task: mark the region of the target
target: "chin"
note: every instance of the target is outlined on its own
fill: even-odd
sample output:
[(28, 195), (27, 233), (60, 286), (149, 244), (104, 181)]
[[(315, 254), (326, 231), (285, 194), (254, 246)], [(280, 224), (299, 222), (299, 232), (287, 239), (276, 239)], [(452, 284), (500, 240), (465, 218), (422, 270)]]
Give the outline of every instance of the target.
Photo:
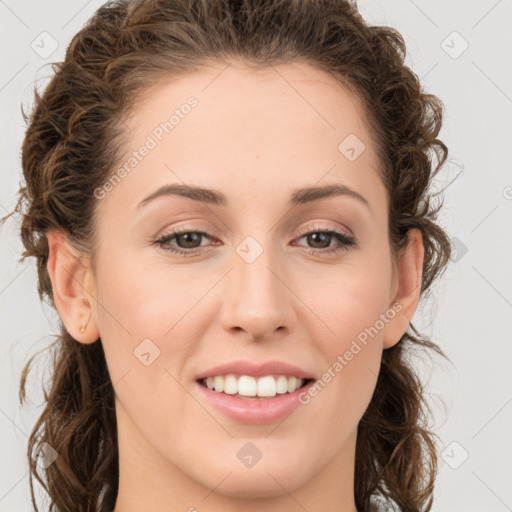
[(254, 469), (247, 472), (243, 471), (236, 471), (230, 474), (216, 490), (218, 494), (234, 498), (247, 499), (257, 499), (277, 497), (286, 493), (285, 488), (289, 492), (299, 485), (283, 478), (276, 472), (269, 471), (267, 474), (265, 470), (253, 473)]
[(207, 479), (213, 481), (204, 483), (211, 488), (218, 487), (214, 490), (219, 494), (231, 497), (244, 499), (269, 498), (276, 497), (286, 493), (285, 489), (290, 493), (305, 484), (312, 476), (314, 468), (304, 468), (304, 464), (294, 464), (293, 459), (284, 454), (277, 460), (260, 460), (251, 468), (246, 468), (235, 458), (232, 463), (208, 475)]

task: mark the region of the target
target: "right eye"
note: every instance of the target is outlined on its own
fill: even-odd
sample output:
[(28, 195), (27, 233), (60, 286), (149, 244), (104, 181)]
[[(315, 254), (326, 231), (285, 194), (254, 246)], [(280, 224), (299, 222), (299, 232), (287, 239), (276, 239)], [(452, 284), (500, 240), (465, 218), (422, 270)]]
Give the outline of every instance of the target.
[[(196, 253), (199, 250), (201, 238), (204, 237), (210, 238), (207, 233), (199, 231), (192, 231), (188, 228), (178, 228), (171, 232), (163, 235), (153, 241), (154, 244), (169, 252), (185, 256), (192, 255)], [(174, 238), (180, 245), (184, 245), (186, 247), (173, 247), (170, 243)], [(196, 244), (199, 240), (199, 245)]]

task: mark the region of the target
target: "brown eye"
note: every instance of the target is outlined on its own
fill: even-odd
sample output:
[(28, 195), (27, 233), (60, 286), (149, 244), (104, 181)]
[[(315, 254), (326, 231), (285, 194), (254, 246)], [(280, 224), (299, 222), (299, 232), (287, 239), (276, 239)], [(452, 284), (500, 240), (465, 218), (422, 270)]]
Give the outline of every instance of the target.
[[(178, 228), (178, 229), (155, 240), (152, 242), (166, 251), (167, 251), (185, 256), (195, 254), (201, 246), (202, 237), (210, 238), (207, 233), (199, 231), (192, 231), (188, 228)], [(175, 238), (175, 243), (178, 247), (170, 245), (170, 242)]]
[(306, 235), (308, 243), (313, 245), (317, 248), (321, 249), (329, 247), (331, 241), (334, 235), (327, 232), (314, 232)]
[[(313, 231), (306, 232), (298, 239), (305, 238), (310, 246), (309, 254), (324, 253), (336, 253), (345, 250), (347, 250), (351, 247), (356, 245), (355, 239), (347, 234), (331, 230), (319, 229), (318, 228)], [(333, 238), (339, 242), (338, 246), (330, 247)]]
[[(189, 249), (193, 249), (200, 246), (201, 238), (203, 234), (196, 232), (189, 232), (187, 233), (179, 234), (175, 236), (178, 247)], [(199, 241), (199, 245), (197, 244)]]

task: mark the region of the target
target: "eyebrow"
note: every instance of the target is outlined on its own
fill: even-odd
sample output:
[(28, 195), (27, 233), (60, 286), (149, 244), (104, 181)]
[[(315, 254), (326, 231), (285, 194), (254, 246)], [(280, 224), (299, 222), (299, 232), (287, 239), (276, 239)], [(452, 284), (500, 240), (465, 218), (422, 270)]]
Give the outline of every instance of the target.
[[(228, 202), (227, 197), (220, 191), (192, 185), (174, 184), (169, 184), (161, 187), (142, 200), (137, 207), (137, 209), (159, 197), (176, 195), (188, 198), (202, 203), (221, 206), (227, 206)], [(368, 201), (364, 196), (342, 184), (334, 184), (318, 187), (307, 187), (294, 190), (291, 195), (288, 205), (291, 207), (305, 204), (325, 198), (339, 196), (345, 196), (353, 198), (359, 201), (371, 209)]]

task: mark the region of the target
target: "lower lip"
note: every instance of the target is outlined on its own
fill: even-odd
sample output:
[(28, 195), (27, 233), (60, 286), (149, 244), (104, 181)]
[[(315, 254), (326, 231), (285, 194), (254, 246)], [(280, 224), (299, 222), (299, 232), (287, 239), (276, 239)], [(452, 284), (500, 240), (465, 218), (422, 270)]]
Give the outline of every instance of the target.
[(314, 385), (315, 381), (313, 380), (306, 385), (292, 393), (287, 393), (268, 398), (260, 399), (242, 399), (220, 392), (213, 391), (196, 381), (196, 384), (205, 397), (214, 407), (225, 415), (241, 423), (248, 424), (262, 424), (275, 422), (284, 418), (301, 405), (299, 398), (300, 394), (308, 391), (310, 387)]

